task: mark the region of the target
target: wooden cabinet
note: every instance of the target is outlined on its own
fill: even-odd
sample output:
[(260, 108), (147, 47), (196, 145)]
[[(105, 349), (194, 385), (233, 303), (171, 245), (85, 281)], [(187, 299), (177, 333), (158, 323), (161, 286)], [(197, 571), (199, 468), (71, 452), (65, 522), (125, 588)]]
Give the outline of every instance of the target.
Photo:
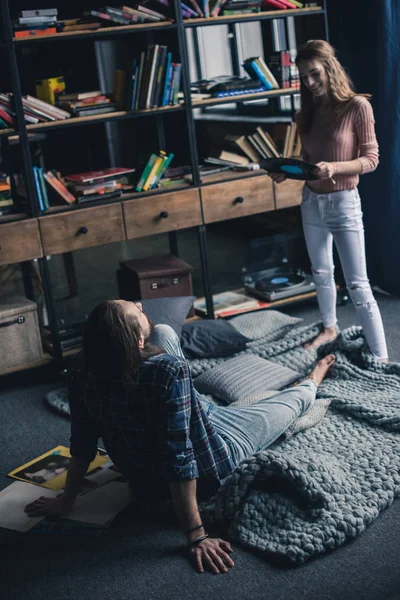
[(277, 210), (294, 206), (300, 205), (302, 198), (302, 190), (304, 185), (304, 181), (286, 179), (282, 184), (274, 184), (275, 201), (275, 205)]
[(198, 189), (187, 189), (189, 190), (180, 191), (159, 195), (144, 197), (122, 202), (127, 239), (137, 238), (160, 233), (168, 232), (200, 225), (202, 221), (200, 199)]
[(30, 260), (37, 258), (42, 257), (42, 250), (37, 219), (28, 219), (30, 220), (19, 221), (10, 223), (0, 224), (0, 265), (5, 265)]
[(121, 203), (117, 203), (103, 206), (77, 210), (70, 213), (63, 213), (39, 218), (39, 223), (43, 246), (44, 255), (51, 255), (69, 252), (75, 250), (121, 241), (125, 239), (122, 214)]
[(204, 223), (209, 223), (231, 219), (263, 212), (274, 210), (274, 199), (272, 181), (269, 176), (265, 175), (255, 177), (235, 180), (205, 186), (201, 188), (201, 194), (204, 218)]

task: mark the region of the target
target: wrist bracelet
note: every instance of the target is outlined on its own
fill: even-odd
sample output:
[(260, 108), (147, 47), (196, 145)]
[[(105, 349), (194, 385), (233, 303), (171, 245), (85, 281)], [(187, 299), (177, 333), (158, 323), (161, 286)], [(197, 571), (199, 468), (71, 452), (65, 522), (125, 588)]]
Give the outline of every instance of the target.
[(193, 540), (189, 541), (187, 545), (190, 547), (196, 545), (202, 541), (208, 538), (210, 536), (207, 534), (204, 535), (199, 537)]
[(186, 535), (191, 533), (201, 528), (203, 528), (203, 524), (202, 523), (200, 524), (195, 527), (193, 527), (193, 528), (186, 531), (184, 531), (185, 536)]

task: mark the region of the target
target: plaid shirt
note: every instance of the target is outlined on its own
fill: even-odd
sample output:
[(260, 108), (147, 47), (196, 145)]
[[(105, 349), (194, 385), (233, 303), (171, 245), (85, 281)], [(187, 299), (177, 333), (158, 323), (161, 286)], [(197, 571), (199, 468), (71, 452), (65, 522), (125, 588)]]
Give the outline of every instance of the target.
[(68, 374), (68, 387), (71, 412), (71, 455), (83, 461), (93, 461), (97, 448), (98, 438), (102, 437), (105, 446), (111, 458), (127, 477), (135, 482), (143, 482), (142, 488), (148, 486), (153, 489), (157, 483), (165, 485), (169, 480), (199, 479), (200, 496), (202, 490), (208, 494), (216, 489), (223, 479), (233, 471), (233, 465), (225, 442), (216, 432), (206, 415), (198, 395), (193, 385), (188, 366), (184, 359), (166, 354), (151, 357), (142, 363), (139, 372), (138, 385), (128, 386), (119, 381), (114, 381), (89, 374), (84, 370), (82, 353), (75, 361)]

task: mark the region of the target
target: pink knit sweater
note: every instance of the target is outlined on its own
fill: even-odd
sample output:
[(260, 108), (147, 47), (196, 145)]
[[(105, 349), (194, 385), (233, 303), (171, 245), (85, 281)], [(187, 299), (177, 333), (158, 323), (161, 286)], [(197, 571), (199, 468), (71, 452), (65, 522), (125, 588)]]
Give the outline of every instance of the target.
[[(362, 173), (367, 173), (375, 170), (379, 162), (379, 151), (375, 133), (373, 109), (368, 99), (362, 96), (356, 96), (351, 100), (338, 121), (330, 115), (317, 115), (313, 123), (310, 131), (302, 136), (303, 156), (305, 160), (315, 164), (319, 162), (338, 162), (358, 159), (362, 165)], [(334, 174), (335, 184), (329, 179), (311, 181), (307, 182), (307, 186), (316, 193), (328, 193), (343, 190), (354, 189), (359, 181), (359, 175), (340, 175)], [(295, 121), (298, 122), (298, 114)]]

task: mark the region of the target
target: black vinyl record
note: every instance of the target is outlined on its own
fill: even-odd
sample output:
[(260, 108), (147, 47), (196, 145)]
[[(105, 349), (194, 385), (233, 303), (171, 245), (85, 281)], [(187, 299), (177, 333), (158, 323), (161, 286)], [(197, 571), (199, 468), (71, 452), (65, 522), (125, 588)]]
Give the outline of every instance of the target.
[(262, 278), (256, 281), (255, 288), (260, 291), (268, 292), (281, 290), (290, 287), (294, 287), (298, 286), (303, 285), (305, 281), (305, 277), (301, 274), (297, 273), (276, 273), (270, 276)]
[(318, 179), (318, 175), (313, 171), (317, 168), (316, 165), (302, 160), (290, 158), (270, 158), (266, 159), (262, 159), (259, 163), (260, 167), (269, 172), (286, 174), (286, 178), (300, 180), (314, 180)]

